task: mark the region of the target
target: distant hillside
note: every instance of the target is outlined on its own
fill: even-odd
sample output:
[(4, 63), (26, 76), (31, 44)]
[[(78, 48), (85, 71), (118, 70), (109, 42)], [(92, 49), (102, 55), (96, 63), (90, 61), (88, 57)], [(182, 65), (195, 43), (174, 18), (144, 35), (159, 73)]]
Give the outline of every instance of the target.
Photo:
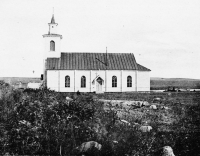
[(151, 90), (158, 89), (165, 89), (170, 86), (173, 87), (183, 88), (192, 89), (200, 89), (200, 79), (196, 79), (182, 78), (162, 78), (152, 77), (150, 81)]
[(37, 83), (41, 82), (40, 78), (36, 78), (24, 77), (0, 77), (0, 80), (4, 80), (5, 82), (11, 84), (9, 85), (14, 85), (20, 82), (26, 84), (30, 82), (37, 82)]

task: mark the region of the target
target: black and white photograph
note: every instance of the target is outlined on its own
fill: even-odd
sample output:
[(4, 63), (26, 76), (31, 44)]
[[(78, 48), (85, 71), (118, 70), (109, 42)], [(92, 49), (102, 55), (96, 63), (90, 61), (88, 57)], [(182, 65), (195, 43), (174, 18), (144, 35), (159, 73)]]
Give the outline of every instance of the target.
[(1, 49), (0, 56), (0, 156), (31, 155), (88, 156), (200, 156), (200, 26), (200, 0), (194, 0), (58, 0), (0, 0), (0, 45)]

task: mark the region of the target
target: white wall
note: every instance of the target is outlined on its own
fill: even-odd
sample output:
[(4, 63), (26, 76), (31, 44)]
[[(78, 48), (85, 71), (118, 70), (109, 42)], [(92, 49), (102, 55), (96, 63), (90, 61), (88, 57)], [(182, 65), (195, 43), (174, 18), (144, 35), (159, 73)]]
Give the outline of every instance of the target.
[(50, 34), (57, 34), (57, 25), (59, 24), (49, 24), (49, 28)]
[[(74, 70), (60, 70), (60, 91), (63, 92), (74, 92), (74, 81), (75, 83), (74, 78)], [(70, 87), (65, 87), (65, 77), (68, 76), (70, 77)]]
[[(109, 70), (107, 73), (107, 92), (121, 92), (121, 71), (119, 70)], [(112, 87), (112, 77), (115, 76), (117, 77), (117, 87)]]
[[(105, 71), (101, 71), (97, 70), (93, 71), (89, 70), (60, 70), (60, 91), (63, 92), (77, 92), (79, 90), (81, 92), (91, 92), (96, 91), (96, 82), (95, 80), (93, 84), (92, 81), (97, 77), (95, 76), (100, 76), (104, 81), (102, 88), (103, 88), (103, 91), (105, 91)], [(84, 76), (86, 77), (86, 86), (85, 88), (81, 88), (81, 77)], [(70, 87), (65, 87), (65, 76), (68, 76), (66, 75), (70, 76)]]
[(59, 80), (58, 82), (59, 78), (59, 71), (53, 70), (47, 70), (47, 88), (48, 88), (52, 90), (59, 91)]
[(42, 83), (36, 83), (32, 82), (34, 83), (29, 82), (27, 85), (27, 88), (38, 89), (40, 88), (41, 84)]
[[(123, 72), (122, 77), (122, 92), (127, 91), (127, 92), (132, 91), (136, 91), (136, 85), (137, 87), (136, 82), (136, 71), (134, 70), (132, 71), (123, 71), (122, 74)], [(127, 77), (130, 76), (132, 77), (132, 87), (127, 87)]]
[[(81, 92), (90, 92), (91, 88), (90, 77), (90, 71), (84, 71), (64, 70), (54, 71), (56, 70), (48, 70), (47, 75), (47, 87), (53, 90), (59, 91), (62, 92), (77, 92), (79, 90)], [(84, 76), (86, 77), (86, 86), (85, 88), (81, 88), (81, 77)], [(70, 87), (65, 87), (65, 77), (68, 76), (70, 77)]]
[(138, 90), (136, 91), (150, 91), (150, 72), (146, 71), (138, 71), (137, 74), (137, 78)]
[[(85, 70), (76, 70), (75, 73), (75, 91), (79, 91), (78, 90), (81, 92), (90, 92), (90, 71), (88, 70), (89, 71)], [(84, 76), (86, 77), (86, 87), (85, 88), (81, 88), (81, 77)]]
[[(59, 36), (55, 36), (53, 37), (44, 37), (45, 43), (44, 42), (45, 48), (44, 59), (49, 58), (60, 58), (61, 52), (60, 53), (61, 42), (61, 38)], [(50, 51), (50, 42), (52, 39), (55, 43), (55, 51)]]
[[(62, 70), (58, 71), (50, 70), (47, 73), (47, 87), (54, 90), (62, 92), (77, 92), (78, 90), (81, 92), (92, 92), (96, 91), (96, 79), (93, 84), (92, 82), (97, 76), (101, 77), (104, 81), (103, 82), (102, 88), (103, 92), (119, 92), (140, 91), (150, 91), (150, 79), (149, 72), (137, 71), (137, 72), (133, 70), (131, 71), (111, 70), (107, 71), (107, 75), (106, 74), (106, 71), (100, 70)], [(81, 88), (81, 79), (82, 75), (86, 77), (86, 88)], [(65, 87), (65, 76), (68, 76), (66, 75), (70, 76), (70, 87)], [(117, 78), (117, 87), (112, 87), (112, 76), (116, 76)], [(132, 77), (132, 87), (127, 87), (127, 79), (128, 75)], [(107, 76), (107, 81), (106, 83), (106, 77)], [(137, 76), (137, 80), (136, 82), (136, 78)], [(57, 80), (59, 79), (60, 81)], [(107, 90), (106, 88), (107, 85)]]

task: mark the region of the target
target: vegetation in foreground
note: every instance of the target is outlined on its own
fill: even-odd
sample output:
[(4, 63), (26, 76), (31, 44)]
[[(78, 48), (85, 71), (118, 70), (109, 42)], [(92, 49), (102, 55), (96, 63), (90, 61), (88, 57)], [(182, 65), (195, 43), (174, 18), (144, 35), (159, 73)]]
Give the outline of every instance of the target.
[[(116, 94), (112, 93), (103, 95), (83, 94), (78, 96), (75, 94), (56, 93), (47, 89), (39, 90), (29, 90), (24, 91), (18, 90), (10, 90), (3, 93), (0, 102), (0, 127), (0, 154), (8, 153), (16, 155), (78, 155), (77, 148), (84, 142), (91, 141), (95, 141), (102, 145), (102, 151), (90, 151), (87, 155), (118, 156), (128, 155), (131, 156), (138, 156), (157, 155), (160, 148), (167, 145), (172, 147), (176, 156), (200, 155), (200, 137), (199, 133), (200, 127), (200, 108), (199, 93), (193, 93), (187, 94), (174, 93), (169, 95), (163, 93), (159, 94), (139, 93), (141, 94), (128, 93)], [(153, 129), (151, 132), (143, 133), (132, 126), (119, 122), (116, 111), (113, 106), (107, 106), (111, 109), (104, 109), (104, 104), (98, 101), (98, 98), (106, 98), (111, 100), (114, 98), (130, 100), (130, 99), (141, 100), (152, 102), (153, 98), (158, 96), (163, 99), (162, 103), (172, 108), (167, 112), (153, 111), (148, 111), (148, 114), (144, 113), (133, 116), (124, 116), (124, 119), (132, 123), (134, 122), (141, 123), (148, 120)], [(174, 121), (169, 124), (160, 122), (164, 113), (169, 116), (173, 114)], [(66, 101), (66, 95), (74, 99), (73, 101)], [(145, 108), (138, 108), (138, 112), (144, 112)], [(164, 124), (166, 129), (160, 129)]]

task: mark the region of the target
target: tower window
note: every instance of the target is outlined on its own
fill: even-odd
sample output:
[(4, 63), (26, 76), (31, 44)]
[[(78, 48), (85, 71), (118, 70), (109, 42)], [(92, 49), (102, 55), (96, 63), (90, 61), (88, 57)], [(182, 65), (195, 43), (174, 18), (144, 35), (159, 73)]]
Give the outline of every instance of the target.
[(127, 78), (127, 87), (132, 87), (132, 78), (133, 77), (129, 76)]
[(55, 42), (54, 41), (50, 41), (50, 51), (55, 51)]
[(83, 76), (81, 78), (81, 88), (85, 88), (86, 86), (86, 78), (87, 77)]
[(67, 76), (65, 78), (65, 87), (70, 87), (70, 78), (71, 77)]
[(118, 77), (114, 76), (112, 78), (112, 87), (117, 87), (117, 78)]

